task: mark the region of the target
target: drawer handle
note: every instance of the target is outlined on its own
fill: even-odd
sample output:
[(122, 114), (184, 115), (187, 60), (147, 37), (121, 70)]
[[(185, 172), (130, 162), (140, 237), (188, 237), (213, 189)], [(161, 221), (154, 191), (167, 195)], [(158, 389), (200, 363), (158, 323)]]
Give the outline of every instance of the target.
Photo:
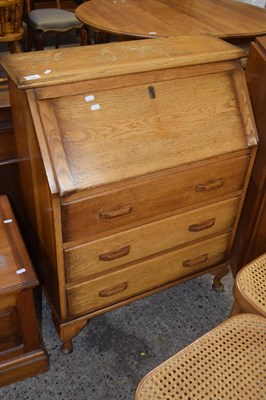
[(219, 187), (223, 186), (224, 180), (224, 178), (216, 178), (218, 179), (213, 179), (209, 180), (206, 184), (197, 184), (196, 187), (196, 191), (199, 192), (207, 191), (219, 188)]
[(126, 282), (124, 282), (115, 287), (110, 289), (104, 289), (100, 291), (99, 292), (99, 296), (102, 297), (108, 297), (114, 295), (123, 291), (127, 289), (128, 285), (128, 283)]
[(111, 261), (125, 256), (129, 254), (130, 250), (130, 246), (125, 246), (125, 247), (118, 249), (120, 250), (114, 250), (116, 251), (109, 252), (99, 255), (99, 260), (104, 261)]
[(215, 224), (215, 218), (213, 218), (201, 223), (197, 224), (193, 224), (188, 227), (190, 228), (188, 228), (190, 232), (197, 232), (208, 229), (214, 226)]
[(184, 261), (183, 264), (184, 267), (193, 267), (200, 264), (206, 262), (208, 258), (208, 254), (203, 254), (198, 257), (193, 259), (187, 260)]
[(108, 211), (100, 211), (99, 214), (100, 218), (103, 219), (109, 219), (125, 215), (129, 214), (132, 210), (132, 206), (126, 205), (128, 206), (119, 206), (117, 209)]

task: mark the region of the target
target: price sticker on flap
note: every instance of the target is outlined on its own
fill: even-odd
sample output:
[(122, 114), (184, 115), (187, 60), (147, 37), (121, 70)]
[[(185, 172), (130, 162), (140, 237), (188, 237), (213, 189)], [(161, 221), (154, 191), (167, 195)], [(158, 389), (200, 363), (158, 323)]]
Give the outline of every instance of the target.
[(100, 108), (100, 104), (93, 104), (95, 105), (91, 105), (91, 110), (93, 111), (101, 109)]
[(88, 102), (93, 101), (95, 99), (94, 95), (89, 95), (85, 97), (85, 101)]

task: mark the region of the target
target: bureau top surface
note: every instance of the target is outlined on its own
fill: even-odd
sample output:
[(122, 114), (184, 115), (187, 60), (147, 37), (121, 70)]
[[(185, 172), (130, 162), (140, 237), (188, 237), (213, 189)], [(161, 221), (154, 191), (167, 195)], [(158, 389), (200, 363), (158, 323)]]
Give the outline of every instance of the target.
[(109, 76), (125, 75), (131, 73), (163, 69), (181, 66), (212, 63), (219, 61), (236, 59), (246, 56), (245, 51), (214, 37), (206, 35), (193, 35), (191, 36), (180, 36), (173, 38), (153, 39), (89, 46), (25, 53), (6, 55), (1, 58), (1, 64), (18, 87), (22, 88), (41, 87), (101, 78)]
[(6, 196), (0, 196), (0, 295), (3, 294), (20, 291), (26, 287), (32, 287), (37, 286), (38, 282), (25, 247), (21, 237), (12, 211), (8, 200)]

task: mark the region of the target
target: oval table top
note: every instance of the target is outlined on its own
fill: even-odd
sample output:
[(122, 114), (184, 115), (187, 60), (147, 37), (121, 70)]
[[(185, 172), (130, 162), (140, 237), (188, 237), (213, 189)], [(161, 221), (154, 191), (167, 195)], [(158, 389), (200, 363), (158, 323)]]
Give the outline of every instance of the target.
[(208, 34), (223, 38), (252, 38), (266, 34), (266, 9), (233, 0), (90, 0), (77, 7), (76, 12), (76, 17), (85, 24), (90, 26), (96, 30), (124, 37), (142, 38), (157, 37), (164, 37), (188, 34)]

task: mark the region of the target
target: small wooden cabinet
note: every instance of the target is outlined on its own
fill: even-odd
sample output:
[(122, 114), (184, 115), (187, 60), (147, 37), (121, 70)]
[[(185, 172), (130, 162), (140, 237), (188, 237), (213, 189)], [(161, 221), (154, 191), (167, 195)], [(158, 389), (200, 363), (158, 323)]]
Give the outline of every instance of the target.
[(20, 177), (25, 209), (33, 231), (38, 239), (39, 271), (43, 286), (52, 308), (55, 325), (64, 344), (63, 351), (67, 353), (72, 350), (71, 339), (94, 316), (189, 279), (209, 272), (215, 274), (214, 285), (220, 287), (220, 279), (228, 270), (228, 255), (238, 222), (257, 146), (257, 138), (240, 59), (246, 52), (220, 40), (208, 36), (178, 37), (180, 38), (147, 40), (15, 55), (3, 57), (2, 63), (9, 76), (10, 92), (20, 164)]
[(237, 232), (232, 250), (231, 259), (233, 272), (236, 274), (244, 265), (266, 252), (266, 114), (265, 110), (266, 98), (266, 37), (261, 37), (251, 44), (246, 70), (246, 78), (251, 101), (259, 137), (259, 146), (247, 193)]
[(37, 286), (38, 282), (25, 247), (20, 235), (15, 219), (8, 200), (6, 196), (0, 196), (0, 304), (0, 387), (48, 370), (48, 358), (41, 345), (37, 327), (33, 297), (33, 288)]

